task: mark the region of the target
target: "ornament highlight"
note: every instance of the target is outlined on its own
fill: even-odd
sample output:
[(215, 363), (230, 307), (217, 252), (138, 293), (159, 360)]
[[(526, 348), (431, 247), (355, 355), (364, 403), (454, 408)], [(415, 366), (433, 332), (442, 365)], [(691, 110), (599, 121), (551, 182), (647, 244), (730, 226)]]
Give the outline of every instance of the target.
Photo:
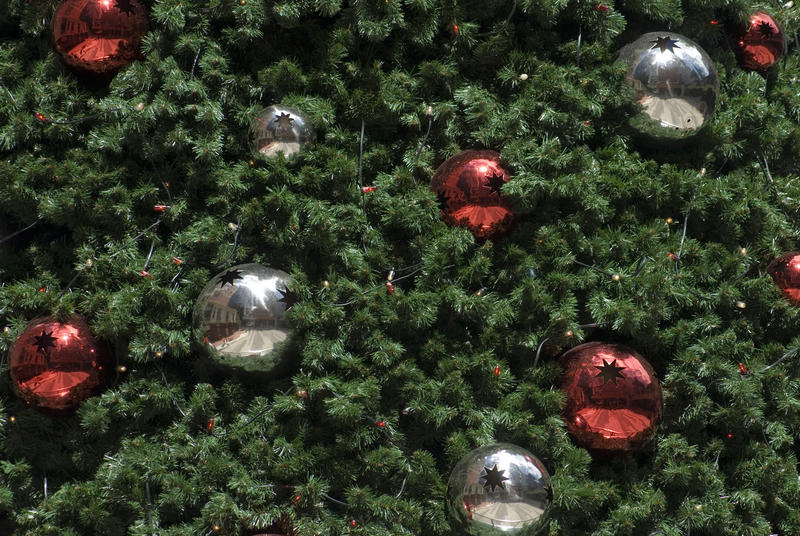
[(766, 71), (774, 65), (786, 49), (786, 42), (784, 33), (772, 16), (762, 11), (758, 11), (750, 16), (747, 25), (731, 35), (731, 46), (739, 64), (743, 69), (757, 71)]
[(800, 305), (800, 251), (795, 251), (784, 254), (775, 259), (768, 265), (767, 270), (775, 283), (789, 301), (795, 305)]
[(277, 350), (280, 344), (289, 337), (291, 331), (284, 314), (296, 301), (296, 296), (286, 288), (291, 276), (283, 271), (256, 264), (243, 264), (232, 267), (213, 277), (198, 296), (193, 313), (195, 326), (200, 333), (201, 340), (209, 352), (213, 360), (220, 364), (244, 371), (268, 372), (278, 364), (279, 358)]
[(53, 17), (52, 30), (56, 49), (67, 64), (76, 69), (97, 74), (110, 74), (128, 65), (138, 56), (142, 39), (147, 32), (149, 25), (146, 10), (138, 0), (67, 0), (58, 6)]
[(446, 496), (448, 514), (458, 533), (476, 536), (495, 536), (527, 533), (525, 529), (540, 519), (552, 499), (552, 489), (548, 472), (537, 458), (527, 450), (513, 444), (499, 443), (477, 448), (465, 456), (456, 464), (449, 477)]
[(287, 159), (300, 152), (303, 147), (315, 141), (316, 135), (312, 125), (304, 113), (294, 108), (280, 105), (273, 105), (257, 113), (251, 124), (249, 130), (250, 147), (253, 154), (263, 158), (272, 158), (282, 153)]
[(578, 346), (563, 354), (560, 359), (563, 370), (560, 386), (567, 398), (564, 414), (568, 430), (579, 445), (591, 450), (613, 452), (626, 452), (641, 448), (654, 437), (663, 411), (662, 388), (650, 364), (634, 350), (623, 345), (599, 342), (590, 342)]
[(59, 412), (68, 412), (74, 410), (86, 399), (100, 392), (110, 383), (115, 368), (108, 345), (93, 336), (87, 323), (81, 317), (73, 316), (61, 323), (52, 317), (38, 318), (28, 323), (11, 347), (9, 358), (9, 370), (12, 388), (20, 398), (38, 409)]
[(506, 169), (502, 166), (499, 153), (489, 150), (465, 150), (448, 159), (438, 167), (430, 182), (430, 188), (437, 196), (443, 219), (451, 224), (466, 227), (478, 239), (485, 239), (499, 236), (510, 229), (514, 216), (510, 203), (503, 196), (501, 190), (503, 185), (511, 179)]
[(630, 126), (646, 141), (661, 143), (689, 138), (709, 122), (713, 114), (719, 90), (718, 75), (711, 59), (703, 49), (685, 36), (672, 32), (651, 32), (643, 35), (620, 50), (617, 59), (628, 65), (628, 79), (635, 92), (634, 100), (642, 107), (642, 111), (630, 119)]

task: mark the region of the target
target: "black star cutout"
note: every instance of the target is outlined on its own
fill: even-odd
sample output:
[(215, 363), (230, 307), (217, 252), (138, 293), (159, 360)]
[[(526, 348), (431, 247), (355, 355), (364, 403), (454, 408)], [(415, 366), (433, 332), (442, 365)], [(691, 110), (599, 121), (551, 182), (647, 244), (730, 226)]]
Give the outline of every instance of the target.
[(228, 270), (219, 276), (218, 282), (221, 288), (225, 286), (225, 284), (229, 284), (234, 287), (234, 281), (242, 279), (241, 270)]
[(678, 40), (674, 40), (667, 36), (664, 37), (659, 37), (655, 40), (650, 42), (654, 45), (650, 48), (652, 49), (659, 48), (661, 52), (665, 52), (667, 50), (674, 53), (674, 48), (682, 48), (677, 45)]
[(132, 15), (135, 9), (130, 0), (115, 0), (115, 6), (120, 12), (125, 13), (129, 16)]
[(450, 197), (444, 190), (437, 192), (437, 202), (441, 211), (446, 211), (450, 201)]
[(757, 26), (757, 30), (762, 36), (767, 37), (771, 37), (775, 32), (774, 28), (769, 22), (765, 21), (761, 21)]
[(285, 286), (284, 289), (278, 289), (282, 296), (278, 301), (285, 304), (285, 309), (287, 310), (291, 308), (295, 304), (299, 301), (298, 295), (287, 288)]
[(281, 113), (276, 119), (279, 128), (290, 128), (292, 122), (295, 120), (288, 114)]
[(510, 479), (504, 476), (504, 470), (497, 470), (497, 464), (495, 464), (494, 468), (490, 469), (488, 467), (484, 467), (485, 475), (481, 476), (480, 478), (486, 481), (483, 486), (485, 490), (491, 487), (490, 491), (494, 492), (495, 488), (498, 487), (505, 489), (503, 482)]
[(490, 189), (492, 193), (497, 193), (499, 197), (501, 194), (501, 189), (504, 183), (503, 176), (502, 174), (493, 173), (492, 175), (487, 177), (487, 182), (484, 186)]
[(40, 336), (36, 336), (34, 337), (36, 341), (32, 345), (37, 347), (37, 352), (40, 352), (44, 354), (49, 354), (49, 347), (55, 348), (55, 344), (56, 338), (52, 336), (52, 331), (47, 334), (43, 329)]
[(617, 378), (626, 378), (620, 371), (627, 367), (616, 367), (616, 358), (610, 363), (603, 359), (603, 366), (597, 366), (593, 367), (600, 371), (596, 377), (603, 377), (603, 382), (604, 386), (607, 382), (611, 381), (616, 384), (617, 382)]

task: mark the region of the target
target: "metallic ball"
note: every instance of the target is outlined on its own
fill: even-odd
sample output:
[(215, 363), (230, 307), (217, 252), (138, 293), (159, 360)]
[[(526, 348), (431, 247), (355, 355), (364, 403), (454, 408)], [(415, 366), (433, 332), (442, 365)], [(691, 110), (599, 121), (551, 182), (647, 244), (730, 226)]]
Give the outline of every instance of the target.
[(514, 216), (511, 205), (503, 196), (501, 190), (503, 185), (512, 178), (501, 163), (499, 152), (487, 150), (465, 150), (448, 159), (438, 167), (430, 182), (430, 188), (437, 195), (443, 219), (451, 224), (465, 227), (470, 230), (477, 239), (485, 239), (499, 236), (510, 229)]
[(74, 410), (86, 399), (98, 393), (109, 384), (113, 376), (115, 363), (108, 345), (93, 336), (87, 323), (80, 317), (74, 316), (62, 322), (52, 317), (39, 318), (29, 322), (11, 347), (9, 359), (9, 370), (12, 387), (19, 397), (38, 409), (59, 412), (68, 412)]
[(641, 448), (655, 436), (663, 409), (662, 388), (650, 364), (634, 350), (622, 345), (599, 342), (590, 342), (575, 347), (561, 356), (560, 363), (564, 369), (561, 379), (561, 387), (567, 398), (564, 415), (568, 430), (578, 444), (590, 450), (612, 452), (624, 452)]
[(774, 65), (784, 52), (786, 48), (786, 41), (785, 36), (780, 27), (772, 16), (762, 11), (758, 11), (750, 16), (747, 25), (731, 35), (731, 45), (739, 64), (744, 70), (765, 71)]
[(282, 271), (257, 264), (244, 264), (235, 266), (215, 276), (200, 293), (194, 308), (194, 324), (200, 333), (201, 339), (215, 362), (242, 371), (268, 372), (280, 363), (279, 345), (290, 336), (291, 331), (284, 314), (296, 301), (295, 295), (286, 288), (290, 275)]
[(539, 520), (552, 499), (552, 490), (549, 474), (538, 459), (525, 449), (508, 443), (498, 443), (477, 448), (460, 460), (452, 470), (447, 487), (447, 508), (450, 519), (457, 528), (457, 533), (465, 533), (474, 536), (495, 536), (513, 534), (522, 534), (525, 529)]
[(54, 12), (52, 28), (55, 45), (57, 50), (67, 64), (77, 69), (98, 74), (112, 73), (129, 64), (138, 56), (142, 39), (147, 32), (149, 25), (146, 10), (138, 0), (65, 0)]
[(775, 259), (768, 265), (767, 270), (775, 283), (789, 301), (795, 305), (800, 305), (800, 251), (794, 251), (783, 255)]
[(719, 90), (718, 75), (711, 59), (703, 49), (686, 37), (673, 32), (652, 32), (643, 35), (620, 50), (617, 60), (626, 63), (629, 68), (628, 79), (635, 92), (635, 102), (641, 105), (641, 112), (630, 119), (630, 126), (647, 141), (662, 143), (689, 138), (709, 122), (713, 113)]
[(254, 155), (263, 158), (272, 158), (282, 153), (286, 158), (294, 156), (305, 146), (315, 141), (316, 137), (313, 127), (305, 114), (294, 108), (280, 105), (272, 105), (258, 113), (251, 123), (249, 131), (250, 148)]

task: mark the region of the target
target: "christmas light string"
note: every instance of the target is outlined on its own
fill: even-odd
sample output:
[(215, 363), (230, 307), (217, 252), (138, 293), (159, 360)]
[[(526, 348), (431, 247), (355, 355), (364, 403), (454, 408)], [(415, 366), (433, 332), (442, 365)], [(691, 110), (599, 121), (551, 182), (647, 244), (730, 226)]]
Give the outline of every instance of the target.
[[(43, 124), (66, 125), (77, 124), (98, 118), (105, 113), (116, 113), (124, 110), (123, 106), (122, 107), (110, 109), (94, 114), (87, 115), (82, 117), (66, 120), (56, 120), (40, 112), (33, 113), (33, 115), (39, 122)], [(137, 104), (132, 110), (140, 111)]]
[(0, 85), (3, 85), (4, 88), (9, 95), (9, 96), (17, 109), (21, 108), (19, 104), (15, 98), (12, 92), (6, 86), (2, 84), (2, 81), (0, 81)]
[[(85, 269), (91, 267), (95, 261), (99, 260), (97, 256), (93, 256), (84, 263), (76, 272), (72, 279), (66, 284), (57, 298), (57, 302), (65, 295), (67, 291), (71, 291), (71, 287), (83, 273)], [(154, 228), (161, 224), (163, 220), (159, 219), (122, 245), (117, 251), (108, 256), (109, 259), (114, 257), (123, 252), (127, 246), (135, 242)]]
[(428, 125), (427, 130), (418, 148), (412, 168), (416, 168), (425, 144), (427, 141), (431, 131), (433, 120), (433, 108), (429, 105), (426, 110), (426, 116), (428, 116)]
[(40, 215), (34, 222), (22, 229), (8, 235), (0, 240), (0, 245), (11, 239), (31, 229), (41, 222), (42, 219)]
[[(365, 121), (366, 120), (362, 119), (361, 124), (360, 138), (359, 147), (359, 158), (358, 177), (358, 181), (359, 189), (363, 191), (363, 155), (365, 132)], [(362, 210), (364, 206), (364, 198), (362, 194)]]
[(510, 11), (508, 15), (505, 20), (501, 23), (501, 27), (497, 30), (490, 31), (481, 33), (475, 34), (475, 37), (484, 37), (496, 34), (509, 25), (516, 11), (518, 3), (518, 0), (514, 0)]
[(202, 44), (198, 49), (197, 53), (194, 59), (190, 74), (190, 81), (194, 79), (195, 69), (198, 63), (199, 57), (200, 54), (202, 49)]
[[(394, 288), (394, 283), (411, 277), (424, 269), (423, 263), (421, 262), (405, 268), (395, 269), (390, 269), (385, 282), (379, 285), (376, 285), (368, 289), (363, 291), (354, 298), (349, 301), (341, 303), (334, 303), (333, 306), (338, 307), (344, 307), (352, 304), (356, 302), (358, 298), (371, 292), (384, 288), (390, 289), (390, 293), (393, 294)], [(409, 270), (409, 269), (415, 268), (413, 271), (405, 275), (396, 278), (393, 272)], [(451, 264), (442, 268), (442, 270), (455, 266)]]
[(147, 502), (146, 507), (147, 521), (151, 531), (151, 536), (155, 536), (155, 534), (152, 530), (156, 527), (154, 527), (152, 514), (153, 506), (151, 497), (150, 482), (150, 475), (148, 471), (145, 476), (145, 486), (146, 500)]
[[(220, 269), (227, 265), (231, 260), (234, 256), (238, 246), (239, 237), (242, 229), (241, 226), (241, 215), (237, 218), (237, 223), (235, 224), (231, 222), (228, 226), (231, 230), (235, 232), (234, 239), (231, 251), (225, 259), (219, 263), (215, 264), (215, 269)], [(182, 271), (182, 265), (181, 268)]]
[[(537, 367), (540, 357), (542, 351), (545, 344), (550, 341), (552, 337), (547, 337), (538, 345), (534, 361), (530, 369), (534, 369)], [(604, 326), (608, 324), (608, 322), (602, 322), (598, 323), (593, 323), (585, 324), (577, 326), (580, 330)], [(570, 337), (574, 335), (570, 329), (567, 336)]]

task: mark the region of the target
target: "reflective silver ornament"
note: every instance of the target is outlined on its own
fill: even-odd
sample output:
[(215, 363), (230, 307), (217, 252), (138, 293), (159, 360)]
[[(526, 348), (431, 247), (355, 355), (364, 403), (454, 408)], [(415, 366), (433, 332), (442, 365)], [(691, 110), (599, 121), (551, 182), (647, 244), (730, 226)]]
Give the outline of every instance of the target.
[(291, 330), (285, 318), (285, 311), (295, 303), (295, 295), (286, 288), (290, 276), (283, 271), (256, 264), (241, 264), (233, 267), (215, 276), (200, 293), (194, 308), (194, 323), (213, 360), (223, 365), (246, 371), (268, 372), (280, 362), (279, 345), (289, 337)]
[(304, 146), (315, 141), (316, 136), (313, 127), (307, 117), (301, 112), (295, 108), (279, 105), (272, 105), (258, 113), (251, 123), (249, 133), (250, 147), (255, 156), (266, 158), (273, 158), (280, 153), (288, 158), (299, 153)]
[(539, 460), (525, 449), (508, 443), (499, 443), (476, 448), (457, 463), (450, 476), (447, 489), (447, 509), (451, 520), (457, 528), (456, 533), (465, 533), (472, 536), (495, 536), (521, 533), (528, 527), (539, 520), (552, 499), (552, 489), (549, 475)]
[(627, 64), (629, 68), (628, 79), (635, 92), (635, 100), (642, 106), (642, 111), (630, 120), (633, 129), (650, 141), (660, 142), (690, 138), (709, 121), (713, 113), (719, 90), (718, 75), (711, 59), (703, 49), (685, 36), (671, 32), (651, 32), (643, 35), (620, 50), (618, 60)]

